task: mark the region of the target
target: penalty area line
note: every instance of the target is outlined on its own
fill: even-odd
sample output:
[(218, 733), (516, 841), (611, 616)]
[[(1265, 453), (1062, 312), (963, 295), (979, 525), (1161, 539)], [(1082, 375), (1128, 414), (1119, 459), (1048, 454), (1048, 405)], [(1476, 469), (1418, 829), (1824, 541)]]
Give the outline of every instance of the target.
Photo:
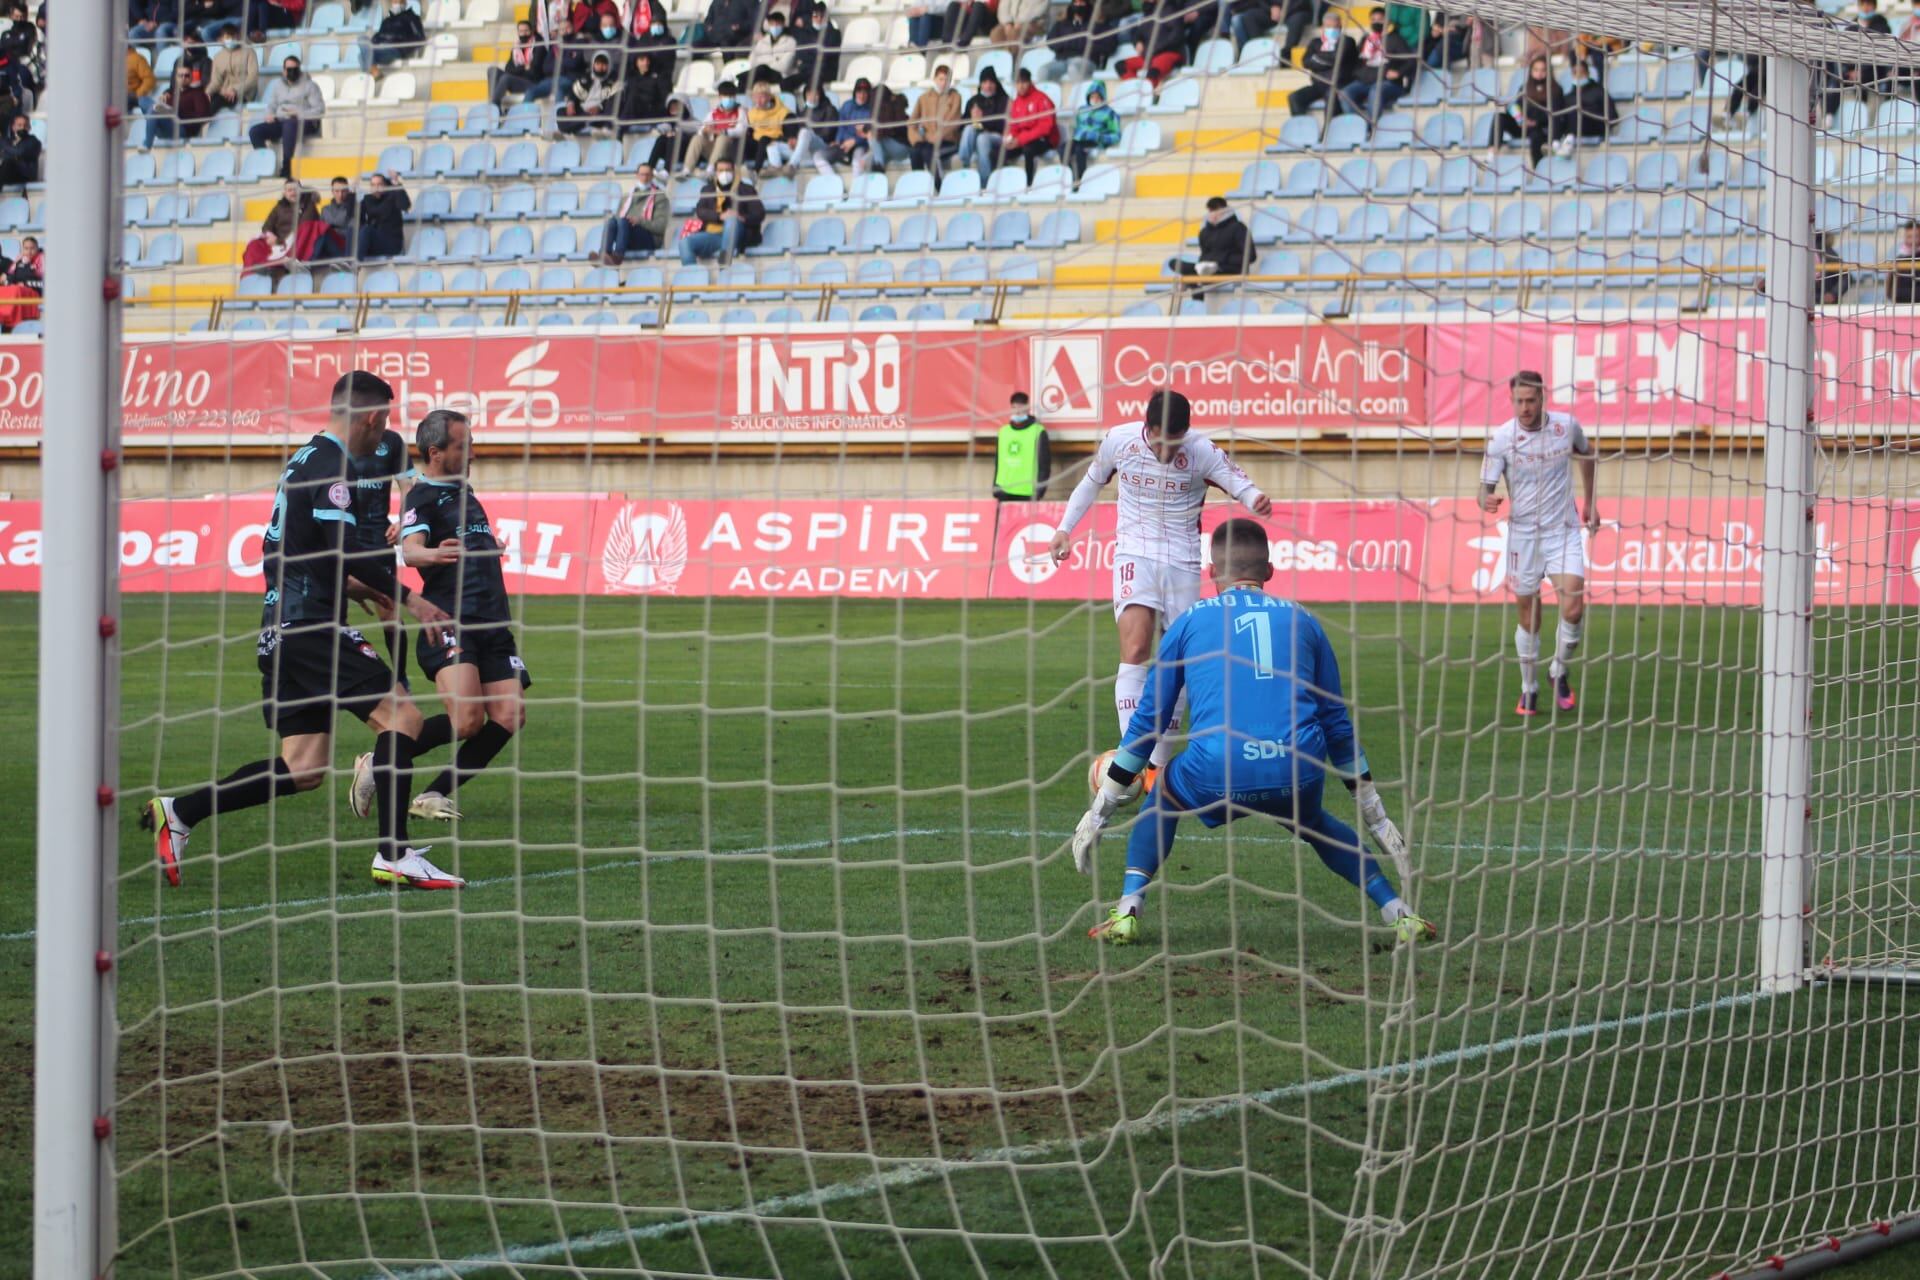
[(1771, 996), (1756, 990), (1704, 1000), (1695, 1004), (1508, 1037), (1489, 1043), (1447, 1050), (1384, 1067), (1360, 1070), (1149, 1114), (1078, 1140), (1054, 1139), (1014, 1147), (987, 1149), (954, 1159), (909, 1161), (870, 1175), (808, 1191), (777, 1196), (729, 1210), (700, 1212), (642, 1227), (610, 1229), (557, 1241), (509, 1246), (502, 1250), (395, 1270), (383, 1267), (360, 1280), (442, 1280), (496, 1267), (541, 1264), (560, 1258), (577, 1263), (580, 1255), (675, 1237), (697, 1229), (739, 1225), (752, 1219), (787, 1218), (806, 1212), (806, 1222), (830, 1222), (817, 1212), (831, 1204), (914, 1186), (958, 1173), (1024, 1165), (1101, 1146), (1119, 1137), (1147, 1135), (1226, 1117), (1250, 1107), (1264, 1107), (1502, 1055), (1757, 1004)]

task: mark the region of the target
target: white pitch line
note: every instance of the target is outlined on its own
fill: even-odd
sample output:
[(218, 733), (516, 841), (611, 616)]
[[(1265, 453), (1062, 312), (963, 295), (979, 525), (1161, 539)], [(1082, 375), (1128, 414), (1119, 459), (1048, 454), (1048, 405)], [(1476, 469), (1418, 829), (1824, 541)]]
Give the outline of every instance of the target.
[(739, 1224), (749, 1219), (787, 1217), (794, 1211), (817, 1211), (829, 1204), (983, 1168), (1019, 1165), (1105, 1143), (1118, 1136), (1147, 1134), (1229, 1116), (1250, 1106), (1270, 1106), (1342, 1089), (1590, 1036), (1638, 1028), (1707, 1012), (1745, 1007), (1769, 998), (1767, 993), (1755, 991), (1714, 998), (1681, 1008), (1654, 1011), (1507, 1038), (1491, 1043), (1448, 1050), (1386, 1067), (1355, 1071), (1148, 1115), (1079, 1140), (1058, 1139), (1005, 1148), (990, 1149), (951, 1160), (913, 1160), (878, 1173), (811, 1191), (778, 1196), (728, 1211), (708, 1211), (644, 1227), (606, 1230), (561, 1241), (511, 1246), (500, 1252), (429, 1264), (398, 1272), (384, 1268), (362, 1280), (437, 1280), (503, 1265), (543, 1263), (560, 1256), (575, 1261), (578, 1256), (624, 1245), (666, 1239), (695, 1229)]

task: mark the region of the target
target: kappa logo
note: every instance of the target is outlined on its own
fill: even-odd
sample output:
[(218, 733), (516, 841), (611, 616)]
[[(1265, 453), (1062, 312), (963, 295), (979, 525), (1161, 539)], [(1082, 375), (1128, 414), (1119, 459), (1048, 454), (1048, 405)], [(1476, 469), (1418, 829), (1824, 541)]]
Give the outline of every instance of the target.
[(1097, 336), (1070, 337), (1064, 338), (1037, 336), (1031, 339), (1032, 397), (1042, 421), (1098, 420), (1102, 415), (1102, 339)]
[(1494, 534), (1469, 539), (1468, 547), (1479, 553), (1480, 560), (1471, 577), (1471, 585), (1476, 592), (1490, 592), (1496, 590), (1505, 582), (1507, 574), (1507, 552), (1509, 541), (1509, 523), (1503, 520), (1498, 522)]
[(688, 561), (688, 532), (684, 513), (677, 503), (667, 503), (663, 512), (629, 504), (622, 507), (609, 531), (601, 556), (605, 592), (614, 594), (674, 593)]

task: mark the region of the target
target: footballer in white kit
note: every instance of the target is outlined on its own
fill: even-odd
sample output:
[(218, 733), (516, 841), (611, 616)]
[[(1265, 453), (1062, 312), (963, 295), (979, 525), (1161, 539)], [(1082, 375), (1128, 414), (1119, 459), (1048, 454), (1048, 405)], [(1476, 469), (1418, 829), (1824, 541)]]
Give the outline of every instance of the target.
[[(1512, 504), (1507, 541), (1507, 578), (1516, 598), (1519, 620), (1514, 639), (1523, 685), (1516, 713), (1524, 717), (1538, 714), (1538, 663), (1542, 617), (1540, 592), (1543, 576), (1552, 580), (1559, 607), (1555, 652), (1549, 668), (1558, 708), (1572, 711), (1577, 699), (1568, 674), (1569, 663), (1580, 641), (1585, 602), (1583, 532), (1597, 532), (1601, 524), (1596, 499), (1596, 453), (1577, 421), (1569, 414), (1544, 410), (1545, 382), (1537, 371), (1519, 371), (1509, 382), (1515, 417), (1494, 430), (1489, 439), (1481, 474), (1480, 506), (1496, 515), (1502, 505), (1497, 486), (1504, 477)], [(1571, 475), (1578, 468), (1585, 496), (1584, 518), (1576, 506)]]
[[(1072, 531), (1093, 507), (1102, 486), (1118, 479), (1117, 547), (1113, 567), (1113, 603), (1121, 649), (1115, 687), (1115, 709), (1123, 734), (1145, 687), (1158, 626), (1170, 625), (1201, 596), (1200, 515), (1210, 487), (1220, 489), (1260, 519), (1271, 515), (1272, 503), (1211, 440), (1189, 434), (1191, 410), (1186, 396), (1164, 389), (1149, 397), (1144, 421), (1123, 424), (1109, 430), (1073, 493), (1050, 546), (1056, 562), (1070, 553)], [(1163, 736), (1156, 744), (1148, 767), (1150, 780), (1171, 755), (1171, 741)], [(1177, 727), (1184, 712), (1184, 700), (1171, 717)]]

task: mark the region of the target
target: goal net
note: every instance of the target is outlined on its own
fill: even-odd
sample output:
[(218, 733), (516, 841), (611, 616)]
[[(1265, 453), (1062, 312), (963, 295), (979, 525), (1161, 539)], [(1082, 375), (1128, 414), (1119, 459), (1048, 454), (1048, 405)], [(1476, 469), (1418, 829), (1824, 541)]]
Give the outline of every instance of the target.
[[(414, 2), (410, 10), (318, 0), (299, 12), (256, 3), (233, 48), (135, 27), (123, 148), (117, 700), (119, 859), (105, 892), (113, 966), (101, 1272), (127, 1277), (1242, 1275), (1317, 1277), (1737, 1275), (1863, 1234), (1905, 1235), (1919, 1206), (1914, 1126), (1920, 531), (1910, 450), (1920, 271), (1911, 17), (1754, 2), (1407, 7), (1216, 6), (791, 4)], [(1133, 946), (1088, 936), (1121, 897), (1132, 809), (1081, 876), (1069, 848), (1094, 757), (1118, 744), (1119, 608), (1156, 585), (1128, 575), (1110, 483), (1056, 562), (1049, 547), (1101, 438), (1166, 388), (1270, 501), (1271, 589), (1321, 620), (1372, 775), (1411, 852), (1393, 887), (1439, 936), (1406, 946), (1364, 893), (1269, 820), (1186, 821), (1145, 897)], [(459, 484), (458, 461), (416, 447), (431, 410), (464, 414), (480, 520), (456, 499), (463, 593), (503, 579), (514, 648), (462, 663), (494, 696), (426, 674), (418, 618), (402, 634), (412, 703), (498, 748), (409, 838), (465, 888), (427, 892), (372, 879), (376, 823), (353, 816), (352, 775), (376, 735), (341, 713), (321, 786), (199, 821), (172, 887), (137, 818), (279, 750), (261, 720), (263, 540), (284, 530), (275, 487), (352, 370), (385, 380), (409, 465), (389, 518)], [(0, 587), (36, 590), (42, 514), (63, 499), (13, 468), (0, 515)], [(0, 433), (41, 439), (38, 321), (18, 310), (0, 352)], [(1546, 540), (1529, 493), (1564, 476), (1583, 523), (1579, 440), (1594, 448), (1597, 529)], [(1526, 370), (1542, 377), (1546, 435), (1518, 437), (1486, 509), (1482, 464)], [(38, 186), (0, 201), (0, 251), (31, 234), (75, 262)], [(365, 660), (391, 663), (385, 626), (353, 605)], [(413, 765), (411, 796), (455, 763), (444, 742)], [(1532, 642), (1514, 599), (1547, 571)], [(49, 937), (16, 912), (14, 956)], [(1354, 802), (1328, 780), (1326, 811), (1354, 823)], [(200, 35), (203, 4), (157, 16)], [(1202, 532), (1242, 510), (1216, 493)]]

